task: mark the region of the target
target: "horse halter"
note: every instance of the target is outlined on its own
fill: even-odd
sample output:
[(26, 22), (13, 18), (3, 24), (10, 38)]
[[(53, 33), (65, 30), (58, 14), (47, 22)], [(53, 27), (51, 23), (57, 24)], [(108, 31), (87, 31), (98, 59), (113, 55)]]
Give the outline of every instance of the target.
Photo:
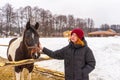
[(39, 44), (38, 44), (34, 46), (28, 46), (26, 42), (24, 42), (26, 47), (28, 48), (26, 49), (32, 49), (33, 52), (39, 52), (40, 51), (40, 47)]

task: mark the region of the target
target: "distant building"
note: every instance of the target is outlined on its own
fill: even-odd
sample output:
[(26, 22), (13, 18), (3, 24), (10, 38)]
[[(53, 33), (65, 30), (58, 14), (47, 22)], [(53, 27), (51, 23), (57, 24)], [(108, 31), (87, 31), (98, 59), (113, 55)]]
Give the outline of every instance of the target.
[(67, 30), (68, 31), (64, 31), (63, 34), (64, 37), (70, 37), (71, 33), (71, 31)]
[(114, 36), (118, 34), (113, 30), (111, 29), (106, 30), (108, 31), (96, 31), (88, 33), (88, 36), (95, 37), (101, 37)]

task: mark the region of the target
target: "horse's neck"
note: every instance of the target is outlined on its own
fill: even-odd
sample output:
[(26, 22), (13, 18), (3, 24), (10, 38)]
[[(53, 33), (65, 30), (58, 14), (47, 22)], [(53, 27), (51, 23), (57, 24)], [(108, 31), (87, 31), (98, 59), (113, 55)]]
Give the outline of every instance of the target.
[(28, 50), (24, 44), (24, 42), (22, 40), (19, 47), (19, 53), (23, 55), (24, 56), (21, 58), (27, 59), (32, 57), (30, 56)]
[(27, 52), (26, 48), (27, 49), (24, 43), (23, 38), (24, 37), (19, 37), (16, 41), (16, 43), (21, 44), (19, 46), (21, 53), (26, 53)]

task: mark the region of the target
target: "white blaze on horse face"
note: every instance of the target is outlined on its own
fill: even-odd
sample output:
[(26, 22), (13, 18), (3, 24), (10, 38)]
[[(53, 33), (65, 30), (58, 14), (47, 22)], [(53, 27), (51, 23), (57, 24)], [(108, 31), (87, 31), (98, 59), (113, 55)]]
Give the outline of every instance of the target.
[(32, 37), (34, 40), (34, 34), (32, 32)]
[(35, 57), (36, 59), (38, 55), (36, 51), (34, 55), (35, 55)]
[(10, 46), (9, 45), (8, 55), (11, 55), (13, 61), (15, 61), (15, 54), (16, 50), (20, 45), (21, 42), (23, 38), (21, 37), (17, 39), (13, 42), (12, 42)]

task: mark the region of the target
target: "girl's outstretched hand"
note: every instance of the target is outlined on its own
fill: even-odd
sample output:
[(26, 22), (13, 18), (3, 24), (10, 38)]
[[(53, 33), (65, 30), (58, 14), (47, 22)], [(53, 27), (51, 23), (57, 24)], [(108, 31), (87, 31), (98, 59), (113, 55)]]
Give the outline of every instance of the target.
[(41, 42), (39, 45), (40, 49), (41, 52), (43, 49), (42, 44), (41, 46)]

